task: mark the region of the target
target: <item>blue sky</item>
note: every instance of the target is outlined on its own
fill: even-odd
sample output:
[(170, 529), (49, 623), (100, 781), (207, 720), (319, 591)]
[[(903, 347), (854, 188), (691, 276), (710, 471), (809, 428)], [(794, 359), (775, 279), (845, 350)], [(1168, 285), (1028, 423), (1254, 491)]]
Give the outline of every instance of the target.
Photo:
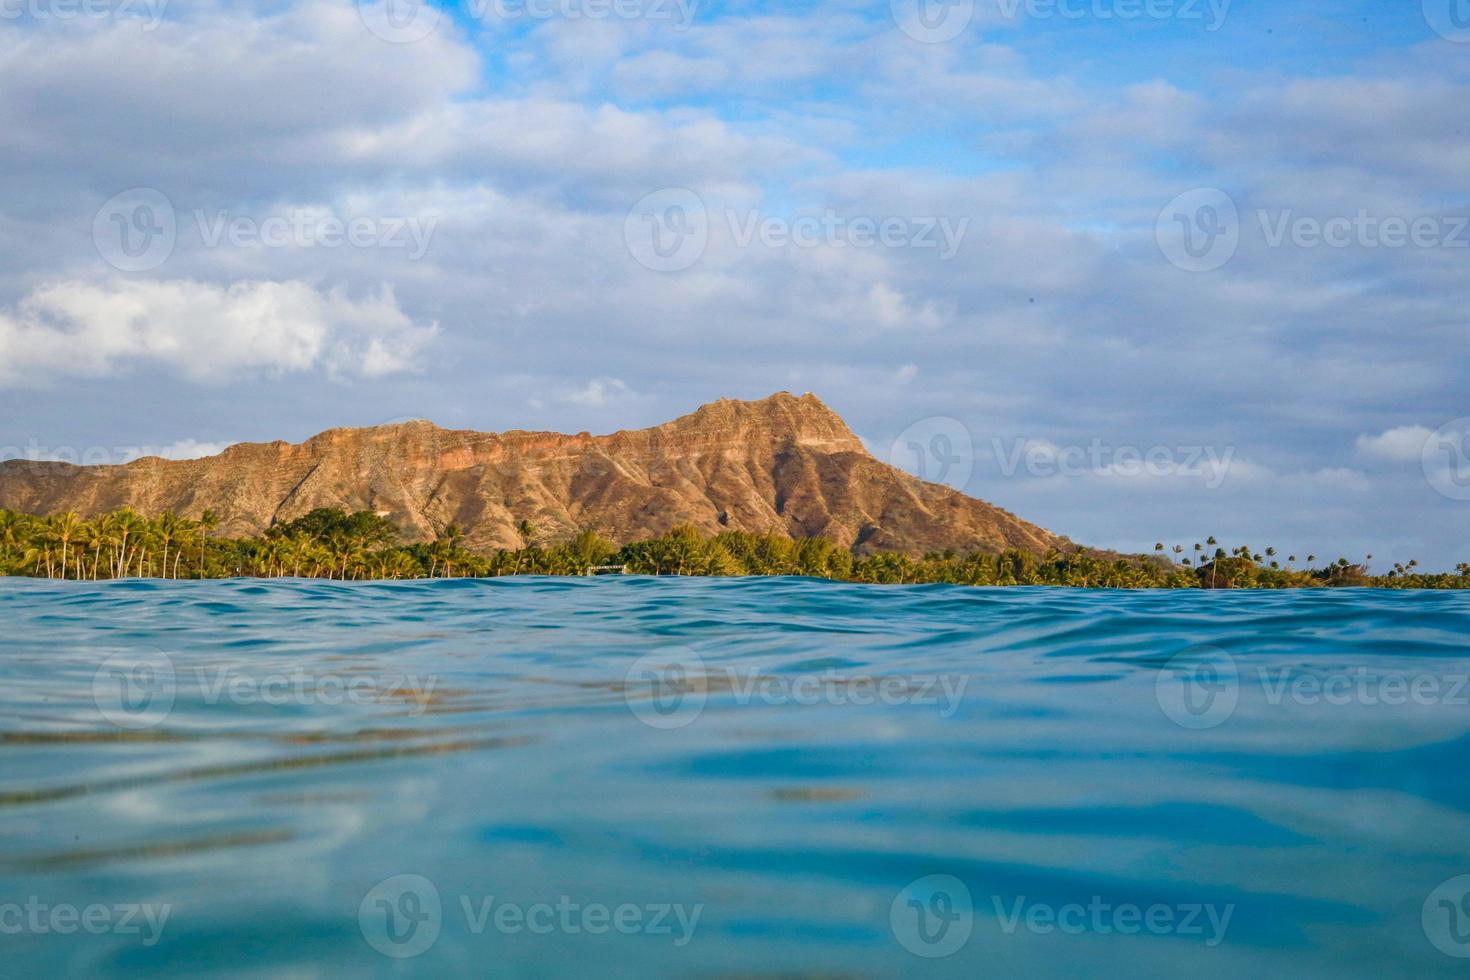
[(957, 0), (916, 10), (917, 1), (788, 4), (586, 0), (472, 0), (450, 5), (129, 0), (84, 9), (64, 0), (11, 0), (0, 26), (0, 453), (118, 461), (143, 448), (190, 456), (239, 440), (301, 439), (325, 428), (424, 417), (456, 427), (610, 431), (662, 421), (719, 397), (813, 390), (844, 415), (877, 455), (917, 469), (911, 442), (932, 454), (925, 471), (1085, 543), (1131, 549), (1204, 538), (1446, 567), (1470, 557), (1470, 403), (1465, 350), (1470, 292), (1470, 5), (1463, 0), (1262, 3), (1249, 0)]

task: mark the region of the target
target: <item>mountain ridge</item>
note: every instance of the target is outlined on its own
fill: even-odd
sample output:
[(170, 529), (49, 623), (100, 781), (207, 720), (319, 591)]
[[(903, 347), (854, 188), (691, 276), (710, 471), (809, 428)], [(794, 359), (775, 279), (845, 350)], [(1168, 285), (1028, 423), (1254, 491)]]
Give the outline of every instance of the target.
[(87, 517), (126, 506), (144, 513), (217, 511), (222, 535), (255, 534), (321, 506), (373, 511), (398, 523), (408, 541), (430, 539), (452, 522), (461, 525), (469, 548), (516, 548), (523, 543), (516, 529), (523, 519), (533, 524), (541, 541), (560, 540), (587, 526), (621, 542), (661, 534), (682, 523), (710, 534), (721, 530), (778, 531), (797, 537), (823, 535), (863, 553), (880, 550), (905, 552), (1072, 548), (1071, 541), (944, 485), (927, 483), (874, 458), (841, 417), (814, 395), (780, 392), (759, 400), (720, 399), (660, 425), (599, 435), (514, 429), (499, 433), (443, 428), (423, 419), (369, 427), (327, 429), (301, 442), (238, 443), (213, 456), (181, 461), (149, 456), (120, 465), (92, 466), (12, 460), (0, 464), (0, 506), (42, 515), (72, 510)]

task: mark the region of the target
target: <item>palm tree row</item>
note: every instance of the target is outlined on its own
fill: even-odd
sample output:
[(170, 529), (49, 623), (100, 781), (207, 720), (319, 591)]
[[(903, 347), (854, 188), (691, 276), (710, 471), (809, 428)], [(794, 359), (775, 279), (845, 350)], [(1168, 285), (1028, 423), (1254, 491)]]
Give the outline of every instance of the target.
[(465, 548), (461, 528), (450, 523), (431, 541), (402, 545), (397, 527), (373, 513), (320, 509), (249, 538), (212, 535), (219, 522), (210, 510), (193, 519), (168, 512), (149, 518), (127, 508), (88, 520), (70, 512), (41, 518), (0, 508), (0, 574), (62, 579), (280, 577), (362, 580), (585, 574), (601, 566), (621, 567), (634, 574), (702, 576), (793, 575), (882, 584), (947, 583), (980, 586), (1040, 585), (1103, 588), (1290, 588), (1336, 586), (1407, 588), (1470, 588), (1470, 563), (1460, 563), (1455, 574), (1418, 572), (1416, 561), (1396, 565), (1382, 576), (1369, 573), (1370, 554), (1359, 564), (1342, 557), (1319, 568), (1313, 553), (1300, 566), (1294, 553), (1281, 561), (1274, 546), (1258, 552), (1245, 544), (1226, 551), (1213, 536), (1191, 546), (1155, 544), (1153, 556), (1121, 555), (1089, 551), (933, 553), (920, 557), (888, 552), (860, 555), (821, 536), (795, 539), (783, 534), (728, 531), (709, 536), (690, 526), (677, 527), (659, 537), (618, 545), (587, 529), (560, 543), (538, 544), (536, 528), (525, 520), (519, 522), (520, 547), (480, 553)]
[(67, 579), (121, 578), (130, 576), (172, 578), (204, 576), (204, 544), (218, 520), (210, 510), (194, 521), (169, 512), (151, 520), (127, 508), (88, 521), (71, 512), (41, 518), (0, 508), (0, 573)]

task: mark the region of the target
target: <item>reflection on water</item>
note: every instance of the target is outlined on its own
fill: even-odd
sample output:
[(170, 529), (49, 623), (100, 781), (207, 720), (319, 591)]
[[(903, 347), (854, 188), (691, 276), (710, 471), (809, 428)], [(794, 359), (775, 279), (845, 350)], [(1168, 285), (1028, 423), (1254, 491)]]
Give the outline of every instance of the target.
[(1223, 594), (870, 587), (800, 580), (678, 580), (629, 578), (355, 584), (295, 581), (52, 583), (0, 579), (0, 975), (76, 974), (647, 976), (1450, 976), (1469, 961), (1470, 853), (1470, 596), (1359, 591)]

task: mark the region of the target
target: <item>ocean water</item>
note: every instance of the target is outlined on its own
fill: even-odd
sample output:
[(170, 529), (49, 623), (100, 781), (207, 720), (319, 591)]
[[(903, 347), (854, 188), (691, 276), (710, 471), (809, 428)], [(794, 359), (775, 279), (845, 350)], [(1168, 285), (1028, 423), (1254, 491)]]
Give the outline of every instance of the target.
[(1470, 965), (1470, 594), (1370, 591), (1181, 593), (864, 586), (795, 579), (661, 579), (630, 577), (357, 584), (289, 581), (58, 583), (0, 579), (0, 977), (70, 975), (656, 977), (1453, 976)]

